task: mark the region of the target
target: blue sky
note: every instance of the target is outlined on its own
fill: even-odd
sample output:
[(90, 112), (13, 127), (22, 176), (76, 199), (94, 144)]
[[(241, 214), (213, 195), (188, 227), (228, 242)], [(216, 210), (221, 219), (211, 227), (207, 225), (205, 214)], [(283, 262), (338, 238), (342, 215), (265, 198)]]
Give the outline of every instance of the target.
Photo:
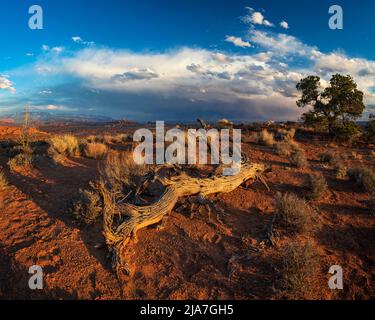
[[(320, 74), (323, 88), (332, 73), (339, 72), (352, 75), (366, 95), (367, 115), (375, 106), (375, 29), (373, 25), (375, 2), (371, 0), (354, 1), (350, 0), (279, 1), (263, 0), (244, 1), (204, 0), (169, 1), (145, 0), (130, 1), (110, 0), (43, 0), (3, 0), (0, 15), (0, 114), (7, 114), (22, 109), (27, 103), (32, 109), (60, 112), (92, 113), (136, 120), (191, 120), (198, 116), (214, 119), (225, 117), (235, 120), (296, 120), (302, 112), (295, 105), (296, 96), (295, 83), (306, 74)], [(344, 30), (332, 30), (328, 28), (328, 8), (333, 4), (341, 5), (344, 12)], [(44, 30), (30, 30), (28, 26), (28, 8), (34, 4), (40, 5), (44, 12)]]

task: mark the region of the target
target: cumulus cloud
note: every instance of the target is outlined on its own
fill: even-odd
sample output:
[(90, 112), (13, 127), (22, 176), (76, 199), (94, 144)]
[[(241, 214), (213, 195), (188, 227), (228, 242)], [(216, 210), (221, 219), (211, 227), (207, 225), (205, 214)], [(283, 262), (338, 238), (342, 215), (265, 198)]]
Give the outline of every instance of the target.
[(289, 26), (288, 22), (287, 22), (284, 20), (280, 22), (280, 27), (284, 29), (289, 29)]
[[(200, 116), (209, 119), (228, 118), (234, 120), (297, 120), (304, 110), (296, 107), (297, 92), (296, 83), (305, 76), (315, 74), (322, 78), (321, 83), (323, 88), (328, 85), (331, 75), (337, 72), (353, 75), (360, 89), (364, 91), (367, 105), (375, 106), (375, 61), (359, 58), (349, 57), (341, 52), (324, 53), (317, 47), (306, 43), (291, 35), (271, 31), (276, 29), (256, 29), (256, 25), (265, 25), (265, 17), (253, 14), (258, 12), (249, 7), (248, 22), (252, 24), (244, 38), (227, 36), (226, 41), (243, 48), (256, 46), (255, 50), (238, 53), (196, 48), (182, 48), (160, 52), (151, 52), (143, 53), (126, 50), (91, 46), (76, 46), (74, 51), (49, 54), (54, 49), (47, 46), (32, 68), (42, 76), (44, 84), (48, 82), (48, 88), (41, 86), (35, 95), (23, 97), (34, 105), (45, 110), (100, 110), (106, 114), (143, 120), (167, 119), (172, 120), (191, 120)], [(13, 85), (8, 78), (0, 76), (0, 88), (12, 91)], [(85, 44), (81, 37), (77, 36), (71, 39), (78, 44)], [(10, 106), (13, 101), (6, 101)]]
[(244, 16), (242, 19), (243, 22), (248, 24), (257, 25), (263, 25), (268, 27), (272, 27), (275, 25), (269, 21), (270, 20), (265, 19), (264, 15), (261, 12), (257, 11), (250, 7), (245, 7), (249, 12), (249, 14)]
[(235, 46), (244, 48), (247, 47), (252, 47), (252, 46), (249, 42), (245, 41), (240, 37), (230, 36), (226, 36), (226, 37), (225, 41), (233, 43)]
[(16, 92), (16, 88), (15, 90), (13, 82), (9, 80), (8, 76), (4, 75), (0, 75), (0, 90), (2, 89), (7, 90), (13, 93)]

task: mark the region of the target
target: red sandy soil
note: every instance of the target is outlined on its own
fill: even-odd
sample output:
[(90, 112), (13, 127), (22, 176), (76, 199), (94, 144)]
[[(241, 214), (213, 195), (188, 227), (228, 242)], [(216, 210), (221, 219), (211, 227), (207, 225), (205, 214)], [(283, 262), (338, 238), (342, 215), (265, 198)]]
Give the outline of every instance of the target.
[[(307, 154), (309, 165), (306, 169), (297, 169), (290, 167), (287, 157), (278, 156), (272, 148), (244, 142), (243, 147), (253, 162), (262, 162), (271, 167), (272, 171), (265, 174), (265, 178), (270, 187), (269, 192), (260, 181), (215, 198), (227, 214), (221, 217), (222, 225), (212, 215), (209, 220), (206, 211), (196, 212), (194, 218), (190, 219), (190, 212), (172, 212), (162, 229), (151, 227), (138, 231), (138, 242), (129, 244), (125, 255), (135, 273), (120, 282), (111, 268), (110, 261), (101, 231), (101, 221), (92, 226), (80, 224), (68, 213), (68, 207), (80, 188), (86, 188), (89, 181), (98, 178), (97, 161), (81, 158), (72, 158), (64, 165), (54, 165), (47, 157), (40, 160), (36, 168), (29, 172), (10, 173), (6, 164), (9, 158), (0, 151), (0, 164), (11, 185), (0, 192), (5, 204), (0, 210), (0, 298), (7, 299), (277, 299), (275, 283), (285, 246), (293, 240), (285, 235), (272, 247), (260, 245), (264, 235), (264, 229), (270, 222), (275, 209), (274, 199), (277, 192), (293, 192), (303, 197), (307, 191), (302, 185), (307, 173), (321, 171), (325, 176), (330, 188), (320, 200), (311, 203), (316, 211), (313, 243), (321, 257), (321, 268), (315, 278), (309, 299), (369, 299), (375, 297), (375, 218), (369, 214), (364, 201), (370, 197), (346, 180), (337, 180), (332, 168), (319, 162), (319, 152), (338, 150), (342, 154), (350, 154), (354, 150), (362, 156), (361, 160), (346, 160), (347, 166), (362, 165), (374, 168), (375, 160), (369, 149), (330, 145), (326, 142), (299, 139), (300, 144)], [(35, 264), (42, 266), (45, 274), (45, 290), (31, 291), (28, 287), (28, 268)], [(328, 269), (335, 264), (342, 265), (344, 272), (344, 291), (330, 291), (327, 284), (329, 278)], [(231, 264), (236, 256), (242, 258)], [(302, 242), (307, 236), (298, 236)]]

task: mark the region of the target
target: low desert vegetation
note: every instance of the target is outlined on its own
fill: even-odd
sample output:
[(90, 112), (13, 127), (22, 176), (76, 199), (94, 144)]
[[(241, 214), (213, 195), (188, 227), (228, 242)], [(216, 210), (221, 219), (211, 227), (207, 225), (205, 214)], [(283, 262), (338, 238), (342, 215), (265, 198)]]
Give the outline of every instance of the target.
[(335, 158), (335, 154), (331, 152), (324, 152), (319, 155), (320, 159), (321, 162), (324, 163), (328, 164), (332, 164), (333, 159)]
[(312, 220), (311, 209), (306, 202), (306, 201), (291, 193), (287, 193), (283, 194), (278, 193), (276, 197), (276, 206), (275, 227), (280, 228), (286, 232), (292, 234), (298, 233), (302, 233), (309, 230)]
[(79, 155), (79, 144), (78, 140), (75, 136), (71, 135), (64, 135), (60, 136), (56, 136), (50, 139), (50, 148), (53, 149), (49, 152), (51, 153), (56, 153), (67, 156), (74, 156)]
[(287, 142), (277, 142), (275, 145), (276, 149), (276, 153), (281, 156), (290, 156), (292, 152), (292, 150), (291, 145)]
[(309, 193), (308, 198), (311, 200), (316, 200), (320, 198), (324, 193), (327, 190), (328, 186), (325, 178), (323, 174), (319, 172), (317, 173), (309, 174), (307, 180), (307, 186), (309, 190)]
[(302, 168), (306, 167), (308, 163), (306, 157), (304, 150), (300, 148), (295, 148), (291, 154), (290, 161), (291, 165), (297, 168)]
[(311, 242), (309, 241), (304, 245), (296, 241), (290, 244), (286, 247), (284, 256), (280, 270), (279, 293), (281, 298), (292, 299), (303, 299), (311, 295), (312, 285), (312, 278), (317, 272), (319, 268), (319, 260), (317, 251), (314, 248)]
[(335, 175), (337, 179), (345, 179), (343, 178), (347, 177), (347, 168), (343, 162), (342, 161), (338, 161), (335, 165), (334, 169), (335, 171)]
[(256, 143), (262, 145), (269, 146), (273, 146), (275, 143), (274, 134), (265, 129), (258, 133), (256, 133)]
[(373, 193), (375, 192), (375, 171), (371, 169), (362, 167), (354, 167), (356, 168), (351, 168), (347, 173), (350, 180), (352, 181), (366, 192)]
[(286, 141), (290, 141), (294, 139), (296, 131), (295, 128), (291, 128), (290, 130), (284, 129), (278, 129), (277, 131), (276, 138), (277, 140)]
[(76, 219), (87, 224), (91, 224), (95, 222), (100, 215), (102, 214), (103, 206), (102, 200), (99, 192), (95, 187), (93, 183), (90, 183), (91, 190), (80, 190), (77, 199), (73, 203), (71, 210), (71, 212)]
[(33, 167), (34, 162), (34, 158), (32, 154), (28, 153), (20, 153), (13, 158), (9, 160), (7, 164), (8, 164), (10, 171), (15, 172), (19, 171), (21, 169), (29, 169)]
[(108, 152), (108, 148), (105, 144), (92, 142), (94, 143), (86, 143), (83, 147), (83, 153), (86, 157), (94, 159), (103, 159), (107, 153)]
[(134, 193), (144, 181), (146, 175), (150, 168), (145, 165), (139, 165), (135, 163), (131, 155), (125, 153), (109, 152), (104, 162), (100, 167), (101, 181), (112, 194), (122, 196), (127, 195), (130, 193)]

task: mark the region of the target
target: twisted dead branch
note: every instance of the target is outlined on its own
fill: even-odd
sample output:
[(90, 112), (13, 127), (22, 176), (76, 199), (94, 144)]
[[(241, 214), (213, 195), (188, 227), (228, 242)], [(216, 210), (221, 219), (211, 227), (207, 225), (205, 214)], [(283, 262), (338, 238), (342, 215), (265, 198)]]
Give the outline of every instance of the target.
[[(114, 266), (117, 273), (120, 274), (124, 271), (129, 274), (129, 269), (126, 264), (122, 259), (122, 251), (131, 239), (137, 241), (137, 231), (143, 228), (159, 223), (167, 215), (172, 211), (179, 199), (191, 196), (198, 195), (204, 198), (211, 194), (231, 192), (248, 180), (255, 180), (260, 173), (264, 170), (264, 165), (258, 164), (245, 163), (242, 167), (240, 173), (234, 176), (224, 176), (218, 175), (208, 178), (197, 178), (191, 177), (183, 172), (179, 175), (171, 178), (158, 178), (158, 181), (166, 188), (161, 197), (151, 205), (143, 206), (139, 206), (127, 203), (117, 204), (108, 191), (102, 185), (100, 188), (103, 196), (104, 208), (104, 235), (108, 246), (113, 249), (114, 259)], [(118, 226), (113, 225), (115, 216), (123, 220)]]
[[(259, 179), (264, 183), (261, 174), (265, 169), (263, 164), (251, 163), (247, 157), (243, 153), (243, 163), (240, 171), (237, 175), (227, 176), (220, 174), (217, 167), (211, 175), (206, 178), (199, 178), (190, 176), (180, 168), (173, 168), (176, 175), (171, 177), (159, 175), (159, 171), (154, 171), (144, 180), (144, 184), (136, 190), (136, 196), (146, 189), (146, 185), (152, 180), (158, 180), (165, 189), (162, 195), (153, 203), (149, 205), (139, 205), (118, 201), (113, 193), (108, 188), (104, 182), (100, 183), (98, 187), (102, 195), (103, 205), (103, 233), (107, 244), (111, 250), (113, 255), (113, 266), (119, 277), (122, 273), (130, 274), (130, 270), (124, 258), (124, 249), (131, 239), (137, 241), (137, 232), (141, 229), (161, 222), (174, 208), (179, 200), (186, 197), (198, 196), (204, 199), (211, 194), (224, 193), (228, 193), (234, 190), (247, 181)], [(207, 125), (201, 120), (199, 121), (202, 127), (207, 129)]]

